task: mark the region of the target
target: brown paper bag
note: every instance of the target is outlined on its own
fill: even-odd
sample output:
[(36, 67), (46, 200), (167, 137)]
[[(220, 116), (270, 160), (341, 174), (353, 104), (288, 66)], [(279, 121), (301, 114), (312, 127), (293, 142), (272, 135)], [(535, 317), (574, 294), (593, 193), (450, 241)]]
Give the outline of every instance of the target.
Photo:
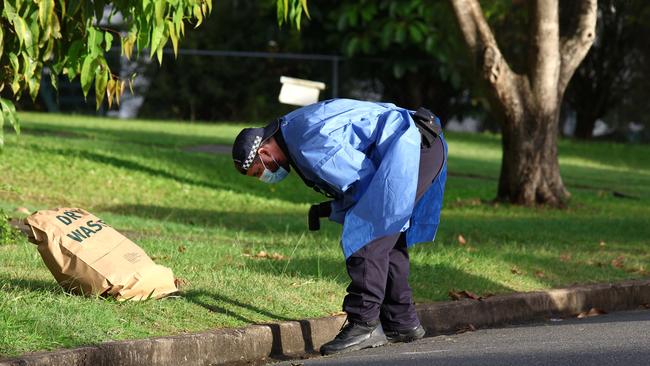
[(39, 211), (26, 218), (25, 223), (32, 229), (28, 239), (38, 245), (38, 249), (46, 265), (60, 285), (70, 291), (86, 295), (106, 295), (113, 296), (119, 300), (141, 300), (149, 298), (160, 298), (177, 291), (171, 269), (155, 264), (141, 248), (97, 217), (82, 209), (76, 208), (59, 208), (52, 210)]

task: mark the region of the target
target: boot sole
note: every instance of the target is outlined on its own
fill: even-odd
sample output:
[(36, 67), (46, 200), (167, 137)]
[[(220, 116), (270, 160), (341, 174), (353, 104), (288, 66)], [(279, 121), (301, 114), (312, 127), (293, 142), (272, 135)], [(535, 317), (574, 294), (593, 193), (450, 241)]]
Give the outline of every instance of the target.
[(320, 353), (324, 356), (338, 354), (342, 354), (360, 350), (370, 348), (374, 348), (382, 346), (387, 344), (390, 342), (386, 338), (380, 339), (374, 339), (370, 338), (370, 339), (356, 345), (337, 351), (329, 351), (331, 352), (325, 351)]
[(415, 341), (424, 338), (426, 332), (423, 329), (422, 331), (415, 334), (409, 335), (400, 335), (393, 337), (386, 336), (389, 343), (401, 343), (399, 342), (407, 343)]

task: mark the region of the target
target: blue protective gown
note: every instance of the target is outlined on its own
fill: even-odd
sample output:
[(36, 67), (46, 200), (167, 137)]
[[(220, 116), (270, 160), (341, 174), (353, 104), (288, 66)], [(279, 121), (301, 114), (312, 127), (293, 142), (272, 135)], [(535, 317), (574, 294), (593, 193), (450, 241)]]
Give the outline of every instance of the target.
[[(346, 259), (360, 248), (379, 237), (406, 231), (407, 246), (420, 242), (433, 240), (439, 224), (446, 176), (446, 160), (441, 172), (421, 199), (415, 205), (420, 153), (420, 134), (408, 110), (398, 107), (393, 104), (369, 102), (346, 99), (333, 99), (310, 105), (296, 110), (280, 118), (280, 128), (291, 158), (305, 178), (336, 193), (336, 199), (333, 203), (330, 219), (343, 224), (341, 245)], [(442, 137), (446, 156), (447, 146)]]

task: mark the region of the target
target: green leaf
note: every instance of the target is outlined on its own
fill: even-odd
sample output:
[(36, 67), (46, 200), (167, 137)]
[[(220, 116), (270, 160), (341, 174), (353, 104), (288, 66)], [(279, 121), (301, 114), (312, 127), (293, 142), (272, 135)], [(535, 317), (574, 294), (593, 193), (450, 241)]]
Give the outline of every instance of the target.
[(300, 0), (300, 1), (302, 8), (309, 19), (311, 19), (308, 9), (307, 4), (307, 0)]
[(16, 54), (12, 52), (8, 55), (12, 67), (14, 71), (14, 74), (16, 74), (20, 72), (20, 67), (18, 58)]
[(185, 31), (184, 24), (185, 24), (182, 20), (180, 23), (180, 34), (183, 36), (185, 36)]
[(4, 10), (1, 12), (5, 14), (7, 19), (9, 19), (13, 24), (13, 20), (17, 15), (16, 10), (8, 0), (3, 0)]
[(97, 31), (94, 27), (90, 27), (87, 31), (88, 35), (87, 40), (87, 45), (86, 43), (88, 53), (93, 53), (96, 37), (97, 39)]
[[(8, 121), (18, 136), (20, 133), (20, 125), (17, 116), (14, 104), (9, 100), (0, 97), (0, 104), (2, 111), (2, 115), (3, 119)], [(0, 129), (2, 129), (2, 122), (0, 122)]]
[(0, 58), (2, 57), (4, 45), (4, 39), (3, 30), (1, 26), (0, 29)]
[(116, 89), (116, 83), (114, 79), (110, 77), (107, 83), (106, 90), (108, 106), (109, 110), (112, 106), (112, 105)]
[(54, 0), (38, 0), (38, 17), (39, 23), (43, 29), (47, 28), (53, 15), (54, 9)]
[(181, 6), (174, 11), (174, 13), (172, 21), (174, 25), (175, 29), (175, 33), (178, 34), (180, 33), (180, 27), (183, 22), (183, 10)]
[(95, 78), (95, 90), (96, 104), (96, 108), (99, 109), (103, 101), (106, 91), (108, 80), (110, 75), (110, 71), (105, 61), (101, 63), (101, 67), (98, 67)]
[(155, 14), (156, 24), (160, 24), (163, 23), (164, 19), (165, 3), (165, 2), (159, 0), (154, 2), (154, 10)]
[(13, 73), (14, 77), (11, 86), (13, 94), (16, 95), (20, 90), (20, 75), (21, 77), (20, 63), (18, 58), (16, 54), (12, 52), (10, 52), (8, 56), (9, 56), (10, 63), (13, 70)]
[(112, 46), (113, 39), (113, 35), (109, 32), (105, 32), (104, 36), (105, 40), (105, 48), (106, 52), (109, 52)]
[(413, 25), (409, 27), (409, 31), (410, 35), (411, 38), (414, 42), (419, 43), (421, 42), (423, 38), (423, 34), (421, 33), (419, 28), (416, 26)]
[(167, 21), (168, 31), (169, 35), (171, 39), (175, 57), (177, 57), (178, 49), (178, 36), (174, 25), (171, 21)]
[(55, 42), (54, 39), (50, 38), (47, 42), (47, 46), (44, 53), (43, 54), (42, 59), (44, 62), (53, 59), (54, 55), (53, 51)]
[(62, 14), (61, 15), (61, 19), (64, 19), (66, 15), (66, 7), (65, 0), (59, 0), (59, 6)]
[(42, 63), (36, 59), (32, 59), (30, 56), (25, 53), (21, 53), (25, 62), (25, 70), (24, 74), (25, 80), (29, 90), (30, 96), (34, 101), (38, 94), (40, 87), (40, 83), (42, 71)]
[(160, 65), (162, 65), (163, 57), (163, 48), (162, 46), (157, 49), (156, 54), (159, 64)]
[(280, 26), (282, 26), (284, 22), (283, 12), (284, 14), (283, 7), (283, 0), (277, 0), (276, 5), (277, 12), (276, 10), (277, 17), (277, 21)]
[(197, 23), (194, 28), (196, 28), (201, 25), (203, 20), (203, 16), (202, 11), (200, 5), (195, 5), (193, 8), (193, 12), (194, 16), (197, 20)]
[(287, 20), (288, 15), (289, 5), (288, 0), (284, 0), (283, 5), (283, 12), (284, 12), (283, 16), (285, 21)]
[(40, 33), (41, 28), (39, 27), (38, 16), (38, 12), (34, 10), (29, 17), (25, 20), (29, 27), (31, 32), (32, 41), (31, 46), (25, 45), (25, 47), (31, 57), (38, 59), (39, 57), (38, 53), (38, 49), (44, 45), (44, 41), (45, 37), (41, 38)]
[(75, 40), (70, 46), (67, 53), (66, 59), (66, 69), (65, 69), (70, 81), (72, 81), (80, 71), (79, 72), (80, 58), (84, 46), (81, 40)]
[(13, 20), (14, 28), (16, 32), (16, 35), (19, 39), (20, 46), (24, 46), (28, 49), (33, 46), (32, 34), (27, 24), (24, 19), (16, 15)]
[(87, 55), (83, 63), (80, 76), (82, 89), (85, 97), (87, 97), (88, 92), (92, 84), (92, 82), (95, 77), (97, 66), (97, 59), (95, 55)]
[(153, 31), (151, 40), (150, 49), (150, 57), (153, 57), (156, 52), (163, 37), (163, 34), (165, 26), (164, 23), (156, 26)]
[(55, 91), (58, 91), (58, 76), (56, 73), (52, 72), (50, 74), (50, 81), (52, 86)]
[(61, 32), (61, 28), (59, 20), (55, 13), (52, 17), (50, 26), (51, 36), (57, 39), (63, 38), (62, 37)]

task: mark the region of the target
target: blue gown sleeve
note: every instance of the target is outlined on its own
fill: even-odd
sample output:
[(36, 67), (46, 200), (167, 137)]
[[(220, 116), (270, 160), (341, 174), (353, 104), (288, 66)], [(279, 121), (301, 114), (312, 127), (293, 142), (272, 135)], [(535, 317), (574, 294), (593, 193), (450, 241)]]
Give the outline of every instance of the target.
[(327, 159), (323, 160), (318, 169), (318, 176), (327, 183), (343, 193), (343, 197), (332, 202), (332, 212), (329, 218), (332, 221), (343, 224), (347, 210), (355, 204), (364, 191), (362, 188), (367, 187), (376, 170), (374, 163), (362, 152), (343, 142), (335, 152)]
[(372, 177), (375, 172), (375, 167), (373, 162), (362, 152), (345, 143), (341, 143), (338, 149), (328, 158), (321, 161), (317, 170), (317, 175), (326, 182), (345, 194), (355, 183), (360, 182), (365, 183)]

